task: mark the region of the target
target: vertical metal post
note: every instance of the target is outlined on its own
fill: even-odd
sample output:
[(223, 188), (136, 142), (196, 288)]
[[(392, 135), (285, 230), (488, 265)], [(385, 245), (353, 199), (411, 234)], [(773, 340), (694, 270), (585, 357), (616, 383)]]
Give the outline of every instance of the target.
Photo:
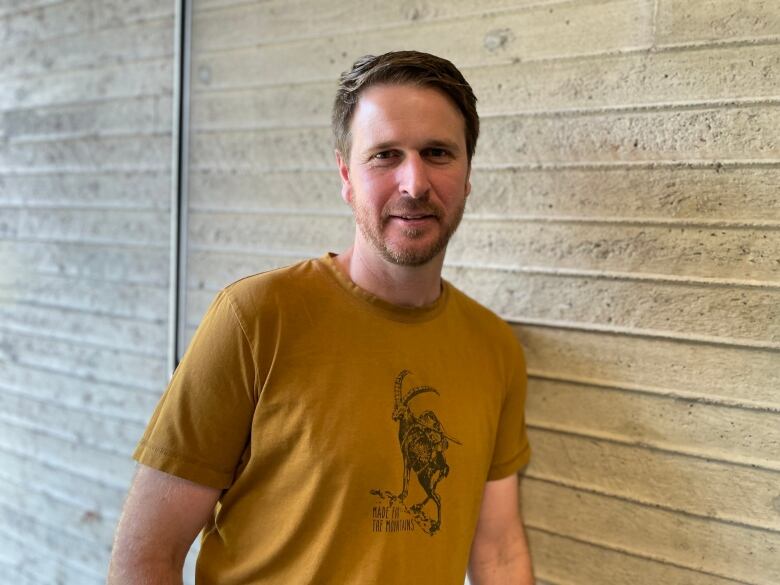
[(176, 6), (174, 36), (173, 92), (172, 167), (170, 244), (169, 333), (168, 371), (172, 374), (178, 364), (179, 357), (184, 347), (186, 321), (184, 314), (186, 295), (187, 194), (188, 186), (189, 130), (190, 56), (192, 21), (192, 8), (190, 0), (179, 0)]

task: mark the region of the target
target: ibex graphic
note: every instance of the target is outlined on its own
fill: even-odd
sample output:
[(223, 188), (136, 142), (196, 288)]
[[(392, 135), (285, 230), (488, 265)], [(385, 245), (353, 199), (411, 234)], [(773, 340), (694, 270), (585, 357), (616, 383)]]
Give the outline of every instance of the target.
[[(437, 506), (437, 520), (418, 524), (429, 534), (434, 534), (439, 530), (441, 523), (441, 498), (435, 491), (438, 483), (448, 475), (449, 469), (444, 453), (449, 445), (448, 440), (461, 445), (457, 440), (446, 434), (442, 425), (435, 413), (429, 410), (424, 411), (418, 416), (414, 414), (409, 405), (412, 399), (421, 393), (430, 392), (440, 394), (434, 387), (421, 386), (411, 389), (404, 397), (402, 392), (403, 380), (410, 372), (403, 369), (396, 378), (394, 389), (395, 393), (394, 410), (391, 418), (399, 423), (398, 436), (404, 463), (403, 485), (401, 493), (396, 497), (403, 503), (408, 493), (410, 474), (414, 471), (421, 486), (426, 494), (426, 498), (409, 509), (417, 518), (421, 516), (427, 520), (423, 508), (431, 498)], [(429, 525), (427, 530), (425, 524)]]

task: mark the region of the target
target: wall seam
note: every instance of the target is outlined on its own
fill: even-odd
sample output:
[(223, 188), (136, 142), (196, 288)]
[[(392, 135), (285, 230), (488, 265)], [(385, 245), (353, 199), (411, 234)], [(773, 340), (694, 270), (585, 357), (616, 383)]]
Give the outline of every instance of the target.
[(186, 265), (186, 218), (189, 122), (189, 79), (190, 57), (191, 12), (188, 0), (179, 0), (176, 7), (175, 42), (174, 51), (177, 57), (174, 73), (173, 102), (173, 118), (174, 122), (172, 136), (173, 154), (171, 204), (170, 218), (171, 224), (169, 321), (169, 348), (167, 360), (168, 371), (172, 375), (177, 365), (183, 342), (184, 329), (180, 318), (185, 299)]

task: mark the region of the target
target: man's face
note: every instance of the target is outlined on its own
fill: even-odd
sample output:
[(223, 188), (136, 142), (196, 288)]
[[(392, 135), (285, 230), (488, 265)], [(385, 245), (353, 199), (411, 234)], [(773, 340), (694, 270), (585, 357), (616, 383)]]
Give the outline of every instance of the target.
[(447, 243), (459, 224), (470, 189), (469, 176), (470, 167), (467, 156), (464, 119), (454, 104), (439, 90), (409, 85), (376, 85), (362, 93), (351, 122), (352, 144), (348, 162), (337, 152), (342, 185), (342, 197), (353, 208), (358, 228), (355, 244), (363, 254), (379, 255), (385, 260), (399, 265), (420, 266), (444, 254)]

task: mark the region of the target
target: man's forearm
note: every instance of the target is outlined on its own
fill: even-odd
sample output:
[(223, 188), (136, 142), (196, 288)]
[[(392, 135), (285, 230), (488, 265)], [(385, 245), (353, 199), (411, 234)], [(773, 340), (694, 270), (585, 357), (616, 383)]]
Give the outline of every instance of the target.
[(471, 561), (468, 574), (471, 585), (534, 585), (534, 580), (530, 556), (527, 549), (519, 548), (512, 556), (504, 558), (497, 558), (491, 561)]
[(157, 562), (141, 562), (125, 564), (112, 559), (108, 576), (107, 585), (183, 585), (182, 569), (173, 567), (168, 564)]
[(474, 543), (472, 547), (469, 563), (468, 574), (471, 585), (533, 585), (535, 581), (533, 573), (531, 557), (526, 532), (520, 518), (503, 541)]
[(183, 547), (172, 548), (170, 542), (165, 543), (152, 539), (146, 539), (130, 533), (131, 525), (124, 515), (119, 524), (113, 547), (108, 573), (107, 585), (183, 585), (183, 569), (186, 551)]

